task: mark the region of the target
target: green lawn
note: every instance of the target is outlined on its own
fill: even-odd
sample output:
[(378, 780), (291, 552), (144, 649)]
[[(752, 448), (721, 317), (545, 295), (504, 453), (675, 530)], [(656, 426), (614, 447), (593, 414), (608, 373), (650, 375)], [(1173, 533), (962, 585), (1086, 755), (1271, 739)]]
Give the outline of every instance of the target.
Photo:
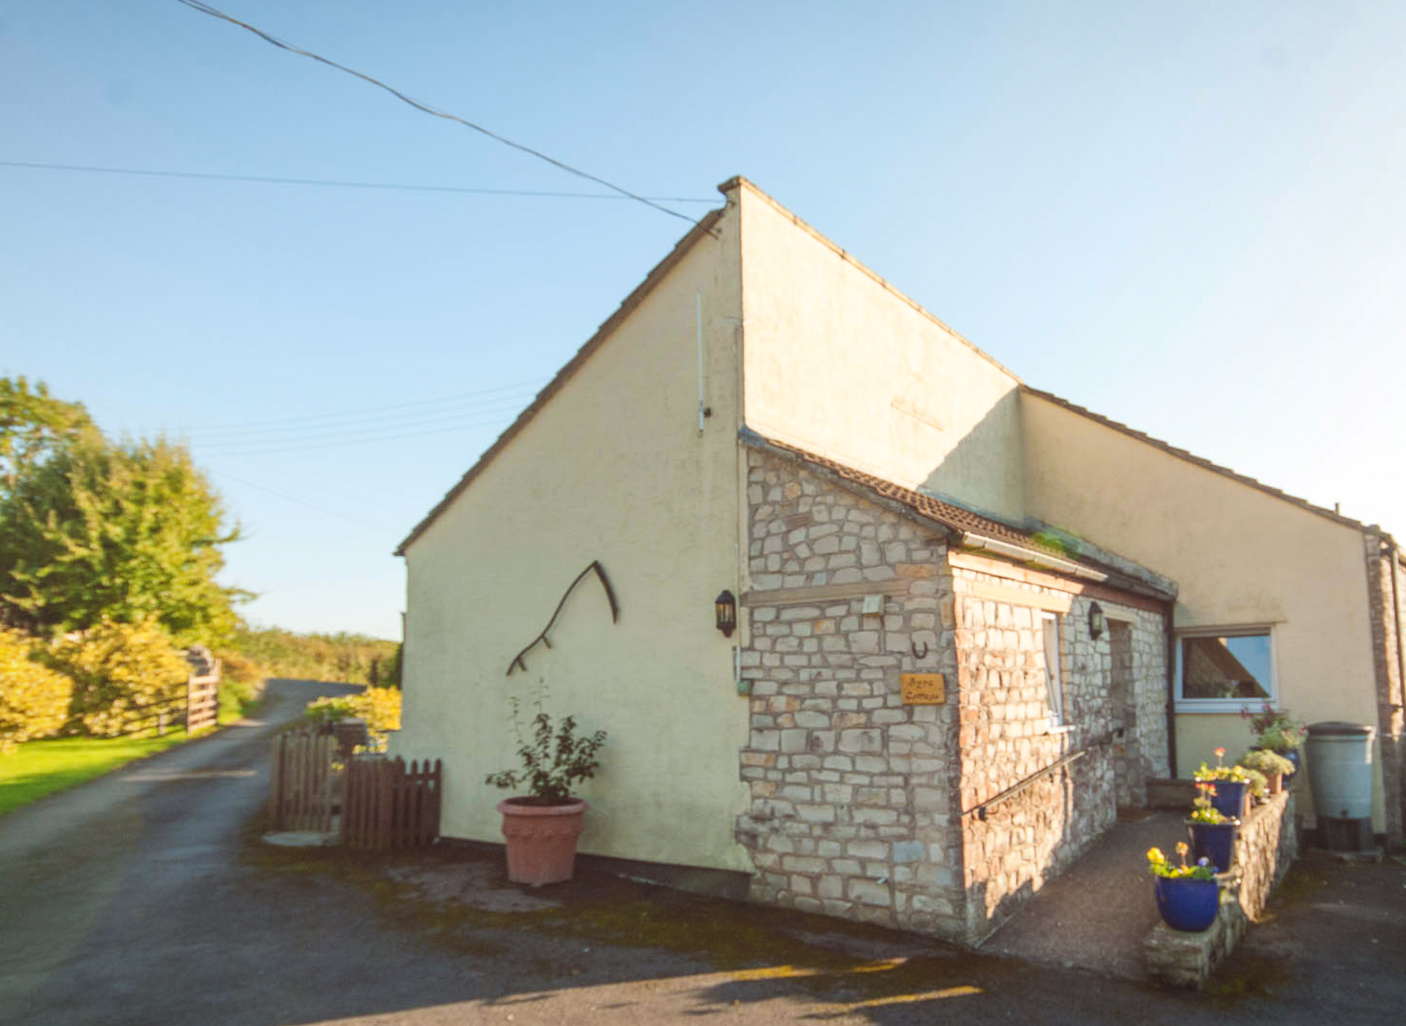
[(70, 787), (89, 779), (109, 772), (135, 759), (150, 755), (186, 741), (188, 737), (183, 730), (175, 729), (163, 737), (127, 739), (64, 738), (32, 741), (21, 745), (12, 753), (0, 756), (0, 815), (33, 801), (44, 795)]
[[(159, 752), (189, 740), (183, 729), (175, 728), (163, 737), (100, 739), (72, 738), (37, 740), (23, 744), (10, 754), (0, 754), (0, 816), (52, 792), (59, 791), (112, 771), (131, 761)], [(265, 700), (260, 686), (224, 681), (220, 685), (218, 722), (223, 725), (257, 713)]]

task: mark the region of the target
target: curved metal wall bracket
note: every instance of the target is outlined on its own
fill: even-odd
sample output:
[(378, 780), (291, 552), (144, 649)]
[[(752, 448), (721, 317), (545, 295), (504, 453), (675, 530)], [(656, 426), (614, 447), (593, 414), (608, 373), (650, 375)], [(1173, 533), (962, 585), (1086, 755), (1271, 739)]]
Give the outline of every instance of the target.
[(547, 625), (537, 637), (518, 653), (510, 663), (504, 676), (510, 676), (515, 668), (520, 668), (523, 672), (527, 671), (524, 656), (539, 644), (543, 644), (548, 648), (552, 648), (548, 635), (566, 603), (578, 585), (593, 571), (600, 581), (610, 606), (613, 623), (618, 623), (619, 607), (611, 584), (601, 563), (595, 559), (569, 585), (558, 604)]

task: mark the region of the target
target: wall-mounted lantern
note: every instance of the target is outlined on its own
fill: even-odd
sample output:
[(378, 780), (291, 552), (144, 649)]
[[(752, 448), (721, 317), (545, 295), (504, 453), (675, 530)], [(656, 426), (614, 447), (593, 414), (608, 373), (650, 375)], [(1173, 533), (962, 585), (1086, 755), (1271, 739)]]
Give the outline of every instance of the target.
[(716, 628), (726, 637), (731, 637), (736, 627), (736, 599), (730, 590), (725, 590), (718, 595), (715, 601)]
[(1097, 602), (1093, 602), (1089, 608), (1088, 619), (1089, 632), (1092, 640), (1098, 640), (1104, 632), (1107, 624), (1105, 616), (1101, 607)]

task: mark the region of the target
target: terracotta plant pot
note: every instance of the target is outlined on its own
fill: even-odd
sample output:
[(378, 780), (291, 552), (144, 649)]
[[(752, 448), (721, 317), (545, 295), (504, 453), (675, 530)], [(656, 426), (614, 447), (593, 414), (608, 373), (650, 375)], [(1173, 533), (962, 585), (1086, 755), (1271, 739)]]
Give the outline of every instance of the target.
[(1283, 789), (1283, 774), (1266, 774), (1267, 790), (1270, 795), (1278, 795)]
[(499, 803), (497, 808), (503, 818), (502, 829), (506, 842), (508, 876), (510, 881), (534, 886), (569, 881), (573, 876), (577, 842), (583, 827), (584, 814), (590, 804), (583, 799), (574, 798), (564, 805), (542, 805), (526, 804), (530, 799), (512, 798)]

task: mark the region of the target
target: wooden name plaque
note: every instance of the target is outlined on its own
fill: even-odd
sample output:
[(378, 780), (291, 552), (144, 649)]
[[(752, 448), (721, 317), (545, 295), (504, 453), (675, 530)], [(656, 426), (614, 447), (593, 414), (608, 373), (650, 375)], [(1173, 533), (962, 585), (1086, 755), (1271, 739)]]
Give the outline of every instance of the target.
[(926, 673), (900, 674), (902, 700), (905, 705), (934, 704), (943, 704), (945, 700), (945, 682), (942, 674)]

